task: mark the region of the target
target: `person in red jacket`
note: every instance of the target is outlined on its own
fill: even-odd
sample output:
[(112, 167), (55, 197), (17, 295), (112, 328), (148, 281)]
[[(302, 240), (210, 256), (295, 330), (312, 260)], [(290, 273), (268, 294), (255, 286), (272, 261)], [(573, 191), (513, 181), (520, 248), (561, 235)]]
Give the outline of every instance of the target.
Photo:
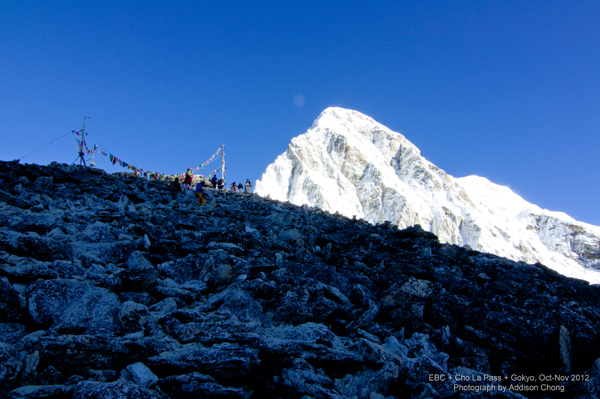
[(189, 189), (193, 181), (193, 174), (191, 170), (191, 169), (188, 168), (183, 184), (183, 186), (185, 189)]

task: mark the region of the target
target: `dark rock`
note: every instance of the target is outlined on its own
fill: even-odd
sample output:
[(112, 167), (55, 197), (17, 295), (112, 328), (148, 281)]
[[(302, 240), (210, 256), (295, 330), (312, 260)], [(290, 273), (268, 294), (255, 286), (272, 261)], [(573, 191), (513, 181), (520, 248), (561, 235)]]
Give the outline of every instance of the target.
[(117, 334), (120, 330), (117, 320), (117, 316), (120, 306), (117, 296), (104, 288), (94, 287), (88, 283), (75, 280), (57, 279), (35, 282), (29, 288), (27, 293), (28, 309), (34, 323), (43, 328), (49, 327), (58, 332), (64, 333), (101, 334)]
[(21, 362), (18, 354), (13, 347), (2, 342), (0, 342), (0, 396), (6, 395), (16, 383), (21, 366)]
[(102, 242), (107, 243), (114, 242), (116, 237), (116, 232), (114, 228), (108, 224), (104, 223), (100, 221), (96, 221), (95, 223), (89, 224), (81, 234), (81, 238), (87, 242), (98, 243)]
[(14, 289), (9, 282), (7, 278), (3, 277), (0, 277), (0, 323), (11, 322), (9, 321), (16, 322), (20, 321), (22, 317), (21, 306), (18, 293)]
[[(0, 397), (198, 397), (237, 398), (257, 397), (314, 398), (485, 398), (490, 392), (459, 392), (451, 379), (431, 379), (436, 375), (471, 377), (525, 375), (578, 375), (587, 380), (564, 382), (564, 392), (541, 392), (541, 381), (530, 384), (539, 390), (526, 393), (527, 398), (598, 398), (600, 343), (600, 287), (565, 277), (539, 264), (531, 265), (440, 242), (418, 226), (402, 230), (388, 223), (376, 226), (313, 209), (257, 197), (208, 189), (214, 210), (197, 208), (191, 193), (185, 192), (176, 206), (170, 204), (167, 184), (125, 175), (108, 175), (91, 168), (57, 164), (47, 168), (0, 161), (0, 342)], [(499, 399), (525, 397), (515, 392), (500, 392), (498, 381), (490, 383)], [(595, 248), (584, 249), (593, 259)]]
[(90, 381), (109, 382), (113, 382), (118, 379), (119, 375), (118, 371), (110, 370), (100, 370), (88, 369), (86, 373), (85, 378)]
[(20, 347), (21, 341), (28, 333), (25, 325), (21, 324), (13, 323), (0, 323), (0, 342), (3, 342), (13, 346), (14, 347)]
[(218, 294), (214, 295), (203, 307), (203, 311), (219, 311), (220, 313), (227, 312), (236, 317), (239, 322), (246, 324), (251, 324), (255, 323), (262, 326), (269, 326), (272, 322), (265, 316), (261, 305), (245, 291), (233, 285), (227, 289)]
[(122, 303), (129, 301), (133, 301), (146, 306), (150, 306), (154, 305), (156, 301), (154, 297), (150, 293), (146, 292), (133, 292), (128, 292), (120, 293), (119, 298)]
[(75, 388), (73, 394), (73, 399), (169, 399), (165, 394), (147, 388), (141, 387), (129, 382), (119, 381), (111, 383), (85, 381), (81, 381)]
[(72, 366), (83, 367), (91, 369), (112, 369), (121, 367), (154, 355), (167, 349), (165, 344), (150, 338), (127, 338), (107, 337), (88, 335), (62, 335), (56, 337), (48, 336), (39, 338), (34, 344), (33, 349), (39, 351), (41, 362), (61, 368)]
[(143, 252), (136, 251), (131, 254), (127, 260), (127, 269), (120, 273), (119, 276), (123, 282), (123, 288), (127, 290), (138, 291), (143, 291), (154, 286), (156, 284), (158, 276), (158, 272), (151, 262), (147, 260)]
[(80, 259), (91, 258), (96, 262), (102, 264), (118, 264), (126, 261), (130, 254), (134, 252), (137, 246), (131, 241), (122, 241), (111, 243), (89, 243), (80, 241), (72, 244), (75, 259)]
[(161, 384), (161, 388), (173, 399), (184, 399), (193, 397), (204, 398), (241, 399), (248, 399), (252, 395), (252, 391), (248, 391), (241, 388), (233, 387), (225, 387), (219, 384), (215, 379), (210, 376), (195, 372), (187, 374), (170, 376), (165, 378)]
[(150, 336), (152, 332), (155, 322), (147, 307), (141, 304), (131, 301), (125, 301), (122, 306), (118, 316), (121, 323), (123, 332), (126, 333), (131, 333), (140, 332)]
[(256, 349), (229, 343), (221, 343), (208, 348), (201, 345), (189, 344), (185, 347), (179, 350), (168, 352), (164, 352), (157, 356), (151, 357), (147, 359), (147, 364), (161, 376), (168, 375), (177, 373), (182, 374), (197, 371), (204, 373), (208, 373), (218, 378), (232, 379), (243, 376), (248, 374), (260, 364), (259, 353)]
[(156, 385), (158, 378), (146, 365), (141, 362), (137, 362), (126, 367), (127, 372), (130, 374), (134, 382), (139, 386), (152, 387)]
[(76, 277), (84, 277), (85, 271), (80, 264), (71, 261), (59, 260), (52, 262), (45, 262), (34, 260), (29, 258), (14, 256), (4, 258), (5, 263), (0, 266), (0, 271), (14, 281), (22, 281), (27, 282), (39, 279), (69, 278)]
[(18, 247), (16, 254), (23, 256), (31, 257), (35, 259), (43, 261), (66, 260), (73, 260), (73, 253), (67, 241), (41, 237), (35, 233), (30, 233), (27, 235), (23, 235), (18, 238)]
[(47, 398), (53, 399), (66, 398), (72, 397), (75, 386), (73, 385), (30, 385), (28, 386), (23, 386), (16, 389), (11, 392), (9, 397), (12, 399), (24, 399)]
[(0, 201), (2, 201), (10, 205), (14, 206), (18, 208), (27, 209), (31, 207), (31, 204), (24, 200), (12, 195), (6, 191), (0, 190)]

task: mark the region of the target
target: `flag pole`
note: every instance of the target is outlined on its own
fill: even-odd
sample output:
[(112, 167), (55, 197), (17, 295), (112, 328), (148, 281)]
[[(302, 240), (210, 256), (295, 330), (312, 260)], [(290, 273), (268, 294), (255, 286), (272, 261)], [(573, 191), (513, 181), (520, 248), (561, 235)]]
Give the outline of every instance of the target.
[(82, 138), (82, 142), (79, 143), (79, 149), (80, 167), (83, 163), (83, 166), (87, 166), (84, 157), (84, 148), (88, 148), (87, 147), (85, 140), (85, 122), (86, 118), (91, 118), (91, 115), (87, 115), (89, 116), (84, 116), (83, 125), (81, 131)]
[(225, 145), (222, 145), (222, 176), (223, 182), (225, 185), (225, 156), (224, 149)]

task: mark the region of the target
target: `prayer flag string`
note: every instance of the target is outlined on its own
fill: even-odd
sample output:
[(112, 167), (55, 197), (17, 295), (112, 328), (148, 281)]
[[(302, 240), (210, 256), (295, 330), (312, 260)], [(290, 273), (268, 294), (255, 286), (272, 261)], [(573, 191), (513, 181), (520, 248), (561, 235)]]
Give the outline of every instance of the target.
[[(96, 146), (96, 143), (91, 151), (83, 139), (83, 129), (80, 131), (73, 130), (74, 138), (80, 147), (85, 146), (85, 150), (88, 155), (98, 153), (109, 157), (110, 162), (114, 165), (118, 164), (122, 167), (133, 170), (136, 175), (140, 173), (140, 176), (161, 180), (165, 180), (169, 175), (145, 170), (129, 164), (110, 153), (101, 150)], [(222, 157), (222, 163), (209, 177), (218, 172), (224, 165), (224, 144), (204, 163), (195, 168), (188, 168), (188, 171), (197, 171), (201, 168), (204, 170), (207, 165), (215, 159), (220, 153)], [(180, 174), (179, 177), (183, 179), (184, 174)], [(76, 136), (81, 136), (82, 139), (78, 139)]]

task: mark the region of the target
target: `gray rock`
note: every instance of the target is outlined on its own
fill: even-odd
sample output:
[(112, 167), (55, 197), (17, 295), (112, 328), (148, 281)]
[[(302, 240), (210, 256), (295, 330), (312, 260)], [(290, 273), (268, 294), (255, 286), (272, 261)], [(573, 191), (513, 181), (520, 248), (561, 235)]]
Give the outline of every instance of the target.
[(126, 369), (129, 373), (137, 385), (149, 387), (154, 385), (159, 379), (143, 362), (138, 362), (127, 366)]
[(225, 387), (219, 384), (215, 379), (210, 376), (195, 372), (182, 375), (167, 376), (161, 383), (162, 389), (173, 399), (181, 399), (193, 397), (202, 398), (247, 399), (251, 397), (252, 391), (246, 390), (236, 387)]
[(189, 344), (176, 351), (164, 352), (157, 356), (151, 357), (147, 359), (148, 365), (157, 372), (159, 376), (176, 371), (183, 373), (197, 371), (203, 373), (207, 373), (218, 378), (234, 378), (243, 376), (248, 374), (260, 364), (259, 353), (256, 349), (229, 343), (222, 343), (210, 347), (206, 347), (195, 344)]
[(38, 281), (30, 286), (27, 293), (28, 307), (33, 322), (38, 326), (49, 327), (53, 330), (68, 333), (117, 334), (120, 330), (117, 318), (120, 306), (117, 296), (104, 288), (95, 287), (88, 283), (75, 280), (55, 279), (56, 280)]
[(42, 190), (46, 191), (48, 190), (52, 190), (53, 181), (53, 177), (51, 176), (39, 176), (35, 181), (33, 186), (36, 191), (40, 191)]
[(5, 259), (6, 263), (0, 266), (0, 268), (7, 276), (16, 278), (18, 280), (26, 280), (31, 281), (39, 279), (68, 278), (84, 276), (85, 271), (80, 264), (71, 261), (63, 260), (57, 260), (53, 262), (43, 262), (24, 257), (12, 256)]
[(21, 379), (21, 384), (29, 384), (35, 382), (35, 371), (39, 364), (39, 352), (35, 351), (26, 355), (23, 360), (23, 364), (21, 372), (20, 381)]
[(109, 243), (115, 241), (115, 229), (108, 224), (104, 223), (100, 221), (96, 221), (93, 223), (88, 225), (85, 229), (81, 234), (81, 239), (88, 242), (97, 243)]
[(39, 352), (41, 362), (62, 368), (75, 367), (82, 367), (92, 369), (110, 369), (121, 368), (127, 365), (157, 354), (169, 348), (165, 342), (152, 338), (122, 338), (110, 336), (78, 335), (61, 335), (57, 336), (42, 336), (34, 343), (33, 348)]
[[(540, 264), (528, 265), (452, 245), (440, 244), (433, 235), (417, 227), (401, 230), (388, 223), (375, 226), (317, 210), (257, 197), (209, 190), (218, 205), (212, 215), (197, 211), (193, 196), (186, 194), (177, 207), (169, 205), (167, 184), (125, 175), (106, 175), (89, 168), (65, 165), (46, 168), (0, 161), (0, 184), (21, 189), (0, 194), (0, 339), (4, 344), (0, 353), (1, 397), (11, 395), (94, 397), (160, 397), (159, 387), (172, 398), (197, 397), (266, 397), (443, 398), (455, 396), (483, 399), (488, 393), (458, 393), (449, 380), (430, 381), (430, 375), (463, 375), (467, 376), (563, 374), (569, 369), (589, 375), (589, 380), (566, 383), (561, 398), (598, 398), (600, 344), (600, 287), (561, 276)], [(491, 397), (518, 398), (519, 393), (503, 392)], [(575, 245), (592, 245), (583, 252), (594, 255), (593, 244), (573, 241)], [(39, 178), (53, 176), (51, 187)], [(35, 182), (39, 180), (41, 189), (34, 193)]]
[(13, 347), (2, 342), (0, 342), (0, 396), (6, 395), (17, 382), (18, 375), (22, 367), (19, 355)]
[(135, 251), (135, 246), (133, 242), (127, 241), (108, 243), (90, 243), (79, 241), (71, 244), (73, 250), (74, 258), (83, 260), (90, 259), (95, 263), (106, 264), (112, 263), (115, 264), (126, 261), (130, 254)]
[(118, 381), (110, 383), (86, 381), (81, 381), (75, 388), (73, 394), (73, 399), (169, 399), (163, 393), (139, 386), (130, 382)]
[(288, 366), (281, 371), (281, 383), (294, 389), (298, 394), (302, 394), (317, 398), (330, 398), (341, 399), (344, 397), (334, 388), (334, 384), (331, 378), (325, 374), (323, 370), (316, 370), (305, 359), (291, 359)]
[(75, 385), (28, 385), (17, 388), (10, 393), (10, 399), (25, 399), (48, 398), (58, 398), (71, 397), (75, 388)]
[(156, 284), (158, 276), (158, 272), (151, 262), (147, 260), (143, 252), (135, 251), (127, 258), (127, 269), (119, 274), (119, 276), (123, 282), (123, 288), (127, 290), (139, 291), (143, 291), (154, 286)]
[(18, 293), (14, 289), (6, 277), (0, 277), (0, 323), (11, 322), (17, 322), (21, 320), (22, 316), (21, 306)]
[(158, 283), (156, 287), (154, 287), (154, 291), (158, 297), (168, 297), (179, 298), (187, 302), (194, 301), (197, 297), (197, 293), (186, 289), (168, 277), (167, 279), (160, 279), (156, 282)]
[(265, 316), (261, 305), (245, 291), (233, 285), (220, 293), (212, 296), (202, 308), (205, 311), (211, 311), (228, 312), (237, 318), (240, 323), (255, 323), (263, 326), (267, 326), (271, 325), (271, 321)]
[(124, 333), (133, 333), (140, 332), (147, 335), (151, 335), (156, 322), (146, 306), (132, 301), (127, 301), (122, 304), (118, 317), (121, 323), (122, 329)]
[(66, 240), (61, 240), (44, 237), (38, 235), (30, 232), (28, 235), (21, 235), (18, 239), (18, 248), (16, 253), (22, 256), (32, 257), (32, 258), (43, 261), (66, 260), (73, 260), (73, 252), (69, 244)]

